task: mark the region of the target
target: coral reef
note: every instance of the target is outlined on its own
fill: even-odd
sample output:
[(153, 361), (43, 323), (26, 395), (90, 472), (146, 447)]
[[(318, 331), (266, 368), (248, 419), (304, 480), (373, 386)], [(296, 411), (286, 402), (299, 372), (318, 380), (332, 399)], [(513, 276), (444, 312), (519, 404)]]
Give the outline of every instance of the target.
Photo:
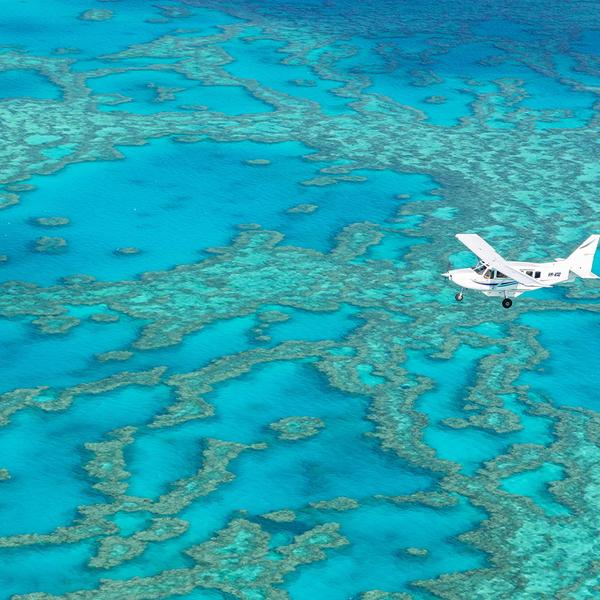
[(277, 432), (278, 438), (283, 440), (292, 441), (308, 438), (317, 434), (325, 425), (324, 421), (316, 417), (296, 416), (284, 418), (269, 425), (271, 429)]
[(34, 249), (36, 252), (47, 253), (57, 253), (64, 252), (67, 248), (67, 240), (61, 237), (42, 236), (36, 240)]
[(275, 522), (282, 523), (286, 523), (294, 521), (296, 519), (296, 515), (293, 511), (289, 510), (280, 510), (260, 515), (264, 518)]
[(318, 510), (326, 510), (343, 511), (352, 510), (359, 507), (359, 502), (352, 498), (344, 497), (339, 497), (329, 500), (324, 500), (311, 503), (310, 506)]
[(114, 250), (115, 254), (124, 256), (131, 255), (135, 255), (140, 253), (141, 252), (139, 248), (131, 246), (127, 246), (129, 247), (121, 247)]
[(70, 219), (68, 217), (58, 216), (52, 217), (41, 217), (33, 219), (33, 223), (41, 227), (58, 227), (67, 225), (70, 223)]
[(112, 361), (123, 361), (127, 360), (133, 356), (133, 352), (125, 350), (114, 350), (95, 355), (97, 359), (101, 362)]
[[(332, 3), (311, 7), (190, 0), (186, 6), (161, 6), (153, 26), (191, 17), (196, 7), (208, 7), (236, 18), (212, 31), (174, 30), (107, 55), (88, 69), (74, 67), (76, 48), (58, 48), (48, 57), (9, 46), (0, 55), (0, 72), (29, 71), (42, 75), (61, 92), (59, 99), (5, 98), (0, 104), (3, 127), (1, 208), (8, 214), (33, 189), (29, 177), (61, 172), (68, 164), (123, 159), (125, 150), (164, 136), (189, 145), (207, 140), (272, 144), (294, 140), (311, 150), (301, 158), (317, 170), (297, 187), (302, 201), (319, 188), (336, 191), (346, 185), (363, 185), (374, 172), (428, 174), (440, 187), (423, 194), (401, 187), (395, 195), (396, 213), (382, 222), (357, 222), (340, 230), (330, 252), (285, 243), (282, 233), (243, 223), (231, 244), (209, 249), (201, 260), (125, 280), (103, 281), (77, 274), (47, 286), (10, 280), (0, 285), (0, 316), (28, 327), (42, 340), (69, 340), (87, 327), (105, 331), (132, 323), (139, 335), (134, 341), (102, 348), (76, 383), (26, 384), (0, 393), (0, 425), (11, 426), (12, 415), (36, 413), (52, 419), (79, 402), (93, 402), (121, 388), (167, 390), (168, 398), (143, 425), (119, 427), (83, 443), (83, 471), (102, 500), (80, 505), (73, 520), (49, 531), (2, 535), (0, 548), (12, 549), (86, 543), (96, 548), (88, 566), (108, 571), (181, 537), (189, 563), (131, 578), (105, 578), (76, 592), (18, 594), (20, 600), (166, 598), (202, 587), (240, 598), (285, 598), (284, 578), (308, 565), (352, 548), (343, 520), (369, 507), (443, 514), (469, 506), (481, 509), (481, 519), (468, 523), (453, 543), (487, 558), (477, 567), (442, 573), (431, 567), (420, 579), (418, 564), (433, 565), (433, 545), (409, 541), (397, 556), (412, 561), (410, 591), (355, 590), (364, 600), (404, 600), (428, 595), (449, 600), (469, 598), (594, 598), (597, 594), (597, 514), (598, 413), (585, 407), (566, 408), (521, 381), (549, 358), (537, 331), (523, 323), (524, 313), (598, 315), (598, 292), (580, 280), (564, 294), (548, 295), (501, 313), (480, 297), (455, 306), (440, 276), (451, 260), (463, 260), (448, 231), (478, 230), (505, 252), (534, 257), (558, 255), (578, 240), (584, 227), (597, 228), (597, 106), (585, 110), (533, 108), (530, 82), (504, 77), (482, 82), (485, 67), (512, 63), (569, 91), (597, 95), (595, 58), (576, 48), (583, 13), (549, 5), (540, 35), (516, 40), (500, 32), (485, 35), (476, 32), (479, 6), (448, 2), (405, 5), (400, 25), (397, 3), (389, 1), (352, 7)], [(156, 496), (131, 493), (131, 451), (142, 436), (159, 436), (219, 419), (215, 390), (268, 364), (304, 363), (323, 377), (329, 387), (365, 403), (369, 428), (364, 433), (377, 452), (413, 473), (431, 475), (431, 487), (410, 493), (394, 490), (368, 496), (357, 488), (323, 494), (324, 499), (231, 516), (200, 542), (187, 512), (234, 486), (239, 462), (295, 446), (285, 442), (330, 433), (329, 417), (294, 416), (260, 424), (265, 439), (243, 442), (198, 435), (200, 465), (174, 479)], [(192, 85), (241, 90), (266, 104), (265, 112), (228, 115), (198, 104), (165, 109), (188, 88), (151, 84), (153, 113), (133, 112), (126, 93), (93, 94), (91, 80), (142, 70), (150, 81), (167, 72)], [(158, 359), (209, 328), (240, 318), (252, 319), (245, 336), (261, 343), (173, 369)], [(253, 78), (233, 76), (235, 42), (274, 42), (281, 67), (310, 67), (306, 78), (290, 74), (288, 93)], [(292, 311), (326, 316), (344, 307), (356, 308), (359, 325), (343, 335), (274, 343), (270, 328), (289, 319)], [(553, 515), (530, 495), (508, 491), (507, 478), (539, 472), (551, 463), (563, 473), (544, 492), (565, 512)], [(488, 44), (472, 75), (446, 86), (434, 63), (477, 44)], [(432, 372), (453, 363), (463, 349), (481, 352), (465, 381), (449, 392)], [(383, 82), (401, 61), (413, 61), (407, 77), (423, 98), (419, 108), (399, 100)], [(468, 98), (468, 110), (448, 126), (432, 122), (433, 110), (453, 106), (457, 95)], [(323, 85), (336, 85), (327, 96), (346, 103), (335, 113), (296, 93), (318, 91)], [(535, 2), (516, 5), (510, 19), (530, 32), (537, 29)], [(297, 223), (320, 207), (310, 222), (320, 219), (327, 205), (302, 202), (279, 214)], [(59, 253), (68, 249), (65, 238), (43, 236), (33, 244), (36, 252)], [(428, 397), (441, 387), (448, 405), (438, 417), (427, 410)], [(121, 531), (117, 516), (149, 516), (134, 533)], [(369, 40), (371, 68), (347, 67), (360, 55), (359, 41)], [(275, 170), (275, 160), (257, 158), (244, 161), (263, 177)], [(79, 16), (88, 22), (111, 19), (112, 10), (90, 9)], [(69, 217), (36, 217), (33, 224), (45, 227), (69, 225)], [(468, 445), (472, 464), (452, 458), (447, 449)], [(402, 47), (423, 31), (430, 32), (417, 52)], [(585, 16), (587, 29), (599, 28), (600, 15), (592, 6)], [(18, 479), (9, 463), (0, 472), (3, 487)], [(137, 247), (122, 247), (116, 254), (137, 254)], [(567, 70), (557, 56), (573, 62)]]
[(302, 565), (326, 559), (326, 549), (335, 549), (348, 543), (338, 531), (339, 525), (332, 523), (317, 526), (295, 537), (291, 544), (276, 546), (272, 551), (269, 547), (270, 536), (255, 523), (242, 519), (232, 521), (209, 541), (189, 548), (186, 552), (196, 564), (192, 567), (164, 571), (154, 576), (129, 580), (105, 580), (97, 590), (84, 590), (60, 596), (42, 593), (37, 593), (15, 596), (15, 600), (49, 600), (58, 598), (73, 599), (100, 599), (118, 596), (136, 600), (165, 598), (169, 595), (189, 593), (198, 587), (219, 590), (237, 598), (260, 597), (282, 598), (282, 592), (274, 587), (283, 581), (283, 577)]
[(245, 161), (247, 165), (254, 166), (264, 166), (268, 165), (272, 162), (271, 161), (267, 159), (255, 158), (257, 159), (249, 159)]
[(93, 8), (87, 10), (83, 12), (79, 15), (79, 19), (87, 21), (103, 21), (110, 20), (113, 16), (113, 11), (108, 9), (99, 9)]
[(299, 214), (297, 213), (305, 214), (309, 214), (314, 212), (318, 209), (318, 205), (302, 203), (289, 208), (286, 212), (290, 214)]

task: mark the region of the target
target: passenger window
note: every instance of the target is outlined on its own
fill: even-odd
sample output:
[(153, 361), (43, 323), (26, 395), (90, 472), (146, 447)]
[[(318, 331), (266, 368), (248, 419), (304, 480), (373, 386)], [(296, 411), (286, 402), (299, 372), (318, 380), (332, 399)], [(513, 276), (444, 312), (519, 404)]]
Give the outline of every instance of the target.
[(541, 274), (541, 272), (535, 272), (535, 276), (536, 280), (538, 278), (540, 278)]
[(529, 277), (533, 276), (533, 271), (526, 271), (526, 275), (531, 276)]
[(506, 278), (506, 275), (500, 272), (496, 271), (496, 278)]

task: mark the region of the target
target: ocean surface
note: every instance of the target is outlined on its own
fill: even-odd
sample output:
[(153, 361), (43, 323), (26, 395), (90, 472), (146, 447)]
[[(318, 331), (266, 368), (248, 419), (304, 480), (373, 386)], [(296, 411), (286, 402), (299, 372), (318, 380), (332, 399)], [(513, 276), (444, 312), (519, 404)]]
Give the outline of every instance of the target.
[(461, 304), (441, 272), (475, 262), (453, 234), (476, 231), (509, 259), (545, 260), (567, 255), (590, 234), (599, 233), (600, 5), (586, 0), (564, 3), (536, 0), (470, 2), (382, 0), (167, 0), (21, 0), (0, 6), (0, 581), (0, 600), (271, 600), (488, 600), (594, 599), (600, 597), (600, 508), (600, 286), (590, 279), (521, 296), (505, 311), (498, 300), (467, 292)]

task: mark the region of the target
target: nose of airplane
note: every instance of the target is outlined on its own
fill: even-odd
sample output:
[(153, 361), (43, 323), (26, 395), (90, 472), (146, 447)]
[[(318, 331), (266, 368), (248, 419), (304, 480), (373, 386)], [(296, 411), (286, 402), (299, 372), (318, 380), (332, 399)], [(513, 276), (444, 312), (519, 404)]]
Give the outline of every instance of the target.
[(452, 276), (450, 272), (449, 272), (442, 273), (442, 276), (448, 278), (448, 279), (452, 279)]

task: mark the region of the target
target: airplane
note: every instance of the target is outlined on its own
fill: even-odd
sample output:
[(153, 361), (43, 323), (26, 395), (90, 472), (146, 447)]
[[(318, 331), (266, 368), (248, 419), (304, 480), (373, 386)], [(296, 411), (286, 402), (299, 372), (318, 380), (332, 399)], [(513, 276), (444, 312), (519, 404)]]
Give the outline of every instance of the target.
[(576, 276), (587, 279), (595, 279), (599, 277), (591, 272), (592, 265), (600, 237), (598, 234), (589, 236), (581, 245), (566, 258), (557, 258), (552, 262), (542, 263), (507, 261), (495, 251), (493, 247), (477, 234), (462, 233), (454, 236), (480, 259), (474, 267), (450, 270), (442, 275), (461, 288), (454, 297), (459, 302), (463, 300), (465, 288), (480, 291), (487, 296), (503, 296), (502, 306), (507, 309), (513, 305), (512, 299), (525, 292), (550, 287), (562, 283), (572, 282)]

